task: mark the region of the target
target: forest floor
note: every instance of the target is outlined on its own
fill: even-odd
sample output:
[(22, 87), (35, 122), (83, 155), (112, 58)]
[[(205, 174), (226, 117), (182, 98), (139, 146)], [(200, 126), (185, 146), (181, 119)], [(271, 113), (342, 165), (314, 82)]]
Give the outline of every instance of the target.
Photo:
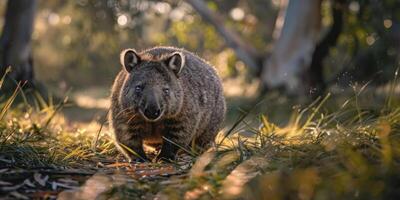
[[(93, 102), (89, 99), (73, 99), (74, 106), (67, 101), (57, 102), (36, 97), (33, 103), (19, 103), (13, 102), (18, 95), (23, 96), (18, 89), (13, 96), (1, 99), (0, 108), (0, 197), (7, 199), (108, 199), (301, 199), (400, 199), (400, 99), (396, 88), (397, 78), (386, 88), (354, 87), (352, 91), (338, 91), (310, 103), (302, 104), (279, 95), (271, 94), (258, 100), (228, 99), (228, 118), (226, 127), (221, 131), (216, 140), (217, 146), (200, 155), (189, 149), (182, 149), (178, 159), (173, 163), (127, 163), (115, 149), (105, 118), (107, 111), (107, 102), (100, 98)], [(157, 151), (148, 147), (148, 153), (154, 156)], [(85, 106), (83, 102), (92, 102)]]

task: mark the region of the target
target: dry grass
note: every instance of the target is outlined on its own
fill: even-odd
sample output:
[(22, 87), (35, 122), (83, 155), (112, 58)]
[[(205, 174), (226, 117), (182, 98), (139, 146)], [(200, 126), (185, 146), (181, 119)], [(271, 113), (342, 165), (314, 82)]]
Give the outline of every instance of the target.
[[(21, 198), (44, 197), (52, 198), (66, 189), (74, 189), (74, 193), (87, 196), (89, 191), (100, 189), (90, 195), (121, 199), (125, 198), (196, 199), (397, 199), (400, 195), (400, 119), (399, 101), (392, 90), (397, 83), (396, 77), (383, 101), (376, 101), (374, 105), (368, 105), (363, 102), (365, 86), (354, 90), (354, 96), (345, 100), (340, 96), (328, 95), (303, 108), (295, 107), (286, 125), (279, 125), (270, 121), (266, 115), (259, 116), (259, 127), (244, 126), (244, 130), (237, 124), (246, 124), (245, 118), (240, 118), (232, 129), (219, 135), (216, 147), (197, 157), (195, 163), (191, 162), (192, 158), (169, 165), (157, 163), (145, 164), (131, 164), (122, 162), (108, 135), (103, 131), (97, 135), (98, 125), (92, 130), (89, 125), (78, 127), (68, 124), (58, 112), (66, 105), (66, 100), (59, 103), (45, 102), (38, 96), (33, 105), (25, 104), (11, 106), (17, 94), (22, 95), (19, 89), (0, 105), (0, 194)], [(63, 192), (60, 197), (72, 199), (73, 193)], [(32, 192), (43, 182), (42, 193)], [(54, 182), (58, 185), (53, 189)]]

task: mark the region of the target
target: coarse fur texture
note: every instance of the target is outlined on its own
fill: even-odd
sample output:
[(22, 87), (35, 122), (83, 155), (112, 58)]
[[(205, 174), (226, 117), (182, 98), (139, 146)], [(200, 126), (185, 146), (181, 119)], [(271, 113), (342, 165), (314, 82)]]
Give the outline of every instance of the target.
[[(176, 144), (185, 148), (194, 145), (204, 150), (214, 143), (215, 137), (220, 129), (225, 117), (226, 106), (221, 82), (214, 68), (201, 58), (186, 50), (172, 47), (155, 47), (138, 53), (133, 49), (124, 50), (121, 54), (121, 63), (123, 68), (117, 76), (112, 87), (110, 121), (114, 134), (117, 148), (130, 160), (137, 158), (148, 160), (143, 149), (143, 144), (162, 144), (161, 150), (156, 159), (173, 160), (179, 148)], [(134, 152), (127, 151), (126, 146)]]

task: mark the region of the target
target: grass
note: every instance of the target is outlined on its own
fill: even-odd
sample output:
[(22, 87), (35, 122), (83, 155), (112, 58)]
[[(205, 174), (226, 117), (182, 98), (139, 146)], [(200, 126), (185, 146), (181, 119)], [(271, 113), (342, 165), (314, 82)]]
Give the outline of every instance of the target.
[[(59, 111), (67, 104), (67, 98), (57, 104), (50, 97), (48, 103), (37, 93), (33, 93), (33, 103), (29, 104), (23, 91), (23, 84), (19, 84), (11, 96), (4, 100), (0, 107), (0, 157), (3, 162), (0, 162), (0, 168), (10, 167), (27, 168), (27, 169), (52, 167), (75, 167), (85, 165), (86, 162), (94, 162), (99, 159), (116, 154), (112, 143), (105, 134), (101, 136), (96, 140), (97, 144), (93, 149), (92, 141), (93, 134), (88, 134), (85, 130), (68, 127), (63, 117), (59, 115)], [(17, 106), (11, 107), (18, 94), (25, 100)], [(9, 69), (0, 81), (1, 86), (7, 74), (10, 70)]]
[(262, 115), (259, 120), (260, 128), (247, 127), (246, 130), (254, 133), (253, 137), (241, 136), (242, 130), (229, 131), (235, 133), (220, 145), (217, 151), (199, 157), (194, 165), (203, 166), (199, 168), (193, 167), (188, 178), (182, 179), (177, 184), (165, 188), (159, 193), (169, 197), (193, 199), (363, 199), (399, 199), (400, 171), (400, 108), (393, 91), (394, 86), (390, 86), (390, 91), (383, 103), (370, 105), (361, 102), (367, 96), (362, 93), (367, 88), (363, 86), (357, 90), (352, 98), (341, 101), (341, 97), (328, 95), (324, 98), (316, 101), (303, 109), (295, 109), (288, 123), (280, 126), (268, 120), (267, 116)]
[[(45, 167), (56, 166), (66, 166), (71, 167), (80, 165), (84, 162), (93, 162), (96, 158), (100, 158), (103, 156), (115, 154), (112, 142), (103, 135), (100, 138), (96, 149), (92, 150), (92, 139), (85, 130), (79, 129), (68, 128), (63, 118), (58, 116), (57, 113), (64, 102), (57, 105), (41, 105), (39, 109), (24, 105), (17, 107), (11, 111), (7, 110), (9, 112), (5, 120), (0, 121), (0, 157), (5, 161), (9, 161), (11, 166), (25, 168)], [(0, 164), (1, 168), (7, 166), (7, 162)], [(9, 105), (7, 101), (3, 108)]]
[[(50, 179), (59, 183), (61, 179), (53, 174), (76, 181), (78, 175), (84, 176), (75, 187), (83, 186), (73, 193), (63, 192), (60, 196), (73, 199), (75, 193), (82, 196), (96, 188), (107, 188), (93, 193), (106, 198), (135, 198), (150, 199), (155, 197), (171, 199), (343, 199), (398, 199), (400, 195), (400, 102), (394, 93), (397, 82), (397, 74), (384, 98), (376, 97), (376, 91), (367, 92), (368, 87), (355, 87), (353, 96), (346, 99), (341, 96), (329, 94), (305, 107), (295, 106), (286, 124), (272, 122), (268, 115), (262, 115), (257, 118), (259, 126), (247, 126), (246, 117), (240, 117), (232, 128), (218, 136), (216, 147), (198, 156), (194, 162), (178, 162), (172, 165), (165, 165), (157, 163), (132, 165), (122, 162), (106, 130), (98, 134), (99, 125), (88, 125), (76, 127), (67, 123), (59, 112), (68, 102), (64, 101), (57, 104), (36, 98), (34, 105), (24, 104), (11, 106), (16, 96), (22, 94), (20, 88), (0, 105), (0, 171), (5, 169), (32, 181), (37, 179), (22, 172), (33, 170), (43, 175), (50, 174)], [(26, 189), (4, 190), (4, 182), (15, 184), (12, 177), (0, 173), (0, 194), (14, 196), (25, 195)], [(56, 191), (53, 196), (62, 192), (65, 188)], [(73, 173), (67, 169), (75, 169)], [(125, 169), (123, 174), (120, 169)]]

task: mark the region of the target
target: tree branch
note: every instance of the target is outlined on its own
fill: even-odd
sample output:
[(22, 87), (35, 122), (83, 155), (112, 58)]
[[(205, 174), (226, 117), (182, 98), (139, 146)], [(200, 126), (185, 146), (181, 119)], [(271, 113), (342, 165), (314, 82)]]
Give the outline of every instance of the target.
[(213, 26), (220, 35), (224, 38), (226, 43), (229, 47), (233, 49), (237, 57), (244, 62), (247, 66), (256, 71), (260, 71), (262, 64), (262, 60), (258, 54), (256, 49), (255, 49), (247, 43), (243, 42), (237, 34), (231, 30), (227, 29), (224, 25), (222, 18), (218, 14), (211, 11), (207, 6), (203, 0), (186, 0), (192, 6), (194, 10), (196, 10), (202, 18)]

